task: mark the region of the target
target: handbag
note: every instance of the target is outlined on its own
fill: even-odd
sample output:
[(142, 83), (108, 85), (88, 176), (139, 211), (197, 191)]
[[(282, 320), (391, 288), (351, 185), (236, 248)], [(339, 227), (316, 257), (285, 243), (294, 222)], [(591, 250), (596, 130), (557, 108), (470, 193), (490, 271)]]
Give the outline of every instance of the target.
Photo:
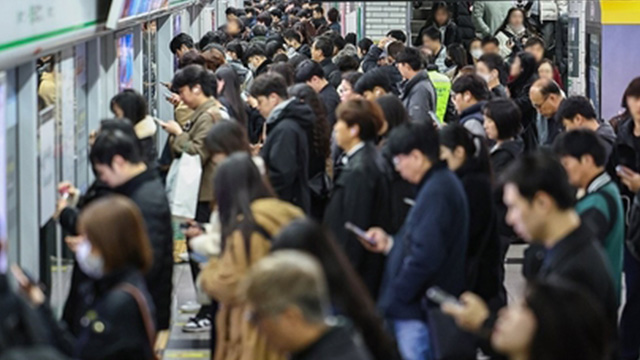
[(173, 160), (167, 176), (166, 185), (166, 190), (171, 211), (173, 216), (191, 219), (195, 218), (202, 172), (202, 163), (199, 155), (191, 155), (184, 152), (181, 157)]
[(143, 294), (134, 286), (127, 283), (123, 283), (117, 288), (131, 295), (137, 303), (145, 328), (148, 338), (153, 360), (159, 360), (159, 358), (155, 351), (156, 330), (151, 317), (148, 304)]
[(427, 307), (427, 320), (432, 348), (432, 355), (435, 360), (475, 360), (477, 357), (476, 337), (472, 334), (465, 331), (459, 328), (452, 317), (442, 312), (439, 307)]

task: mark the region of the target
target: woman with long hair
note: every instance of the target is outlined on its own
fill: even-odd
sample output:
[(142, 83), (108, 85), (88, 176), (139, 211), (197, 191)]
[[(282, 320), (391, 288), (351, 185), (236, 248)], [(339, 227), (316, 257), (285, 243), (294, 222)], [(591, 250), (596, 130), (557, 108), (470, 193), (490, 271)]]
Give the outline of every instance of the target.
[(148, 108), (146, 99), (134, 90), (129, 89), (125, 89), (111, 99), (110, 108), (113, 114), (120, 118), (126, 119), (133, 125), (136, 136), (140, 141), (145, 162), (149, 167), (153, 168), (157, 167), (158, 151), (156, 146), (155, 135), (157, 132), (157, 126), (153, 117), (148, 114)]
[(468, 57), (467, 52), (462, 44), (457, 43), (451, 45), (447, 47), (447, 57), (445, 61), (445, 65), (450, 69), (446, 72), (450, 79), (455, 79), (463, 68), (465, 68), (468, 64)]
[(273, 242), (272, 251), (291, 249), (304, 251), (317, 258), (323, 268), (328, 284), (333, 304), (337, 311), (352, 320), (362, 335), (366, 344), (374, 359), (381, 360), (388, 360), (399, 359), (399, 354), (392, 338), (383, 327), (382, 320), (378, 314), (374, 303), (361, 280), (353, 269), (343, 252), (327, 230), (311, 220), (303, 219), (294, 221), (280, 232)]
[(265, 182), (249, 153), (239, 152), (231, 155), (219, 165), (214, 182), (214, 186), (220, 219), (222, 236), (220, 257), (211, 259), (202, 271), (200, 283), (205, 292), (221, 304), (216, 316), (216, 328), (217, 338), (214, 359), (219, 360), (253, 359), (260, 360), (282, 359), (282, 356), (269, 349), (264, 338), (258, 335), (255, 329), (245, 317), (246, 305), (242, 300), (237, 298), (237, 288), (251, 265), (267, 255), (271, 246), (271, 238), (293, 220), (305, 216), (302, 210), (286, 202), (277, 199), (273, 191)]
[(236, 72), (230, 65), (223, 65), (217, 69), (215, 73), (217, 80), (217, 93), (218, 99), (226, 108), (229, 114), (230, 118), (234, 119), (243, 126), (246, 126), (247, 122), (247, 114), (246, 105), (241, 96), (241, 84)]
[(461, 39), (458, 30), (458, 26), (453, 21), (451, 12), (446, 2), (442, 1), (438, 1), (433, 4), (431, 12), (432, 16), (426, 21), (424, 26), (418, 31), (418, 35), (414, 41), (413, 45), (417, 47), (422, 45), (422, 39), (423, 31), (432, 26), (436, 27), (442, 33), (442, 44), (447, 47), (454, 43), (460, 43)]
[(524, 49), (524, 44), (528, 38), (534, 35), (534, 31), (530, 28), (525, 10), (515, 7), (510, 9), (503, 23), (494, 34), (499, 43), (499, 54), (505, 59), (520, 52)]
[(522, 135), (526, 150), (534, 150), (537, 146), (537, 132), (535, 122), (537, 111), (533, 106), (529, 96), (529, 90), (537, 78), (537, 64), (533, 55), (525, 52), (520, 52), (515, 57), (510, 69), (510, 76), (511, 80), (508, 85), (508, 88), (512, 99), (520, 109), (522, 117), (523, 134)]
[[(309, 85), (303, 84), (296, 84), (288, 89), (289, 95), (298, 98), (312, 109), (316, 116), (313, 126), (311, 137), (309, 140), (310, 149), (309, 154), (309, 179), (312, 190), (312, 199), (311, 214), (313, 218), (321, 221), (324, 214), (324, 209), (328, 199), (328, 184), (322, 184), (328, 180), (325, 177), (327, 166), (327, 161), (331, 153), (330, 146), (331, 136), (329, 124), (326, 115), (324, 105), (316, 92)], [(326, 187), (323, 192), (322, 186)]]

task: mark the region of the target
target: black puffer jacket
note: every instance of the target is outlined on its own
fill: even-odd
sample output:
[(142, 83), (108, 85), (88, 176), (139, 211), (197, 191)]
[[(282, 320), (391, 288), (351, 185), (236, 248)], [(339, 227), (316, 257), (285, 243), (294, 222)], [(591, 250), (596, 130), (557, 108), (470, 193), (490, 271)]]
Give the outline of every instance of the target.
[(133, 286), (142, 294), (144, 299), (147, 304), (146, 309), (153, 315), (154, 308), (143, 277), (140, 272), (132, 268), (126, 268), (108, 274), (100, 280), (87, 282), (82, 285), (80, 292), (82, 300), (78, 309), (84, 319), (81, 325), (78, 336), (74, 336), (69, 333), (47, 313), (47, 307), (40, 307), (43, 318), (48, 321), (48, 327), (54, 336), (57, 347), (64, 353), (76, 359), (93, 360), (148, 360), (153, 359), (153, 352), (148, 334), (139, 305), (133, 296), (120, 288), (124, 283)]
[(366, 360), (373, 359), (364, 345), (359, 335), (351, 325), (341, 323), (333, 326), (319, 339), (305, 349), (291, 356), (291, 360), (323, 360), (327, 359), (338, 360)]
[(164, 188), (159, 178), (153, 170), (147, 170), (114, 190), (118, 193), (128, 197), (139, 207), (146, 225), (148, 235), (153, 251), (153, 264), (151, 270), (145, 275), (146, 283), (156, 308), (156, 323), (159, 330), (168, 329), (171, 316), (171, 305), (173, 262), (173, 230), (171, 224), (171, 214)]
[(453, 19), (457, 26), (457, 35), (466, 49), (470, 43), (476, 36), (471, 11), (472, 1), (460, 1), (448, 0), (453, 14)]
[(308, 213), (310, 209), (310, 191), (308, 182), (309, 148), (315, 116), (310, 107), (296, 98), (292, 98), (280, 104), (273, 109), (267, 121), (267, 136), (266, 141), (261, 151), (261, 155), (265, 161), (267, 172), (272, 186), (278, 196), (282, 200), (287, 201), (299, 207)]

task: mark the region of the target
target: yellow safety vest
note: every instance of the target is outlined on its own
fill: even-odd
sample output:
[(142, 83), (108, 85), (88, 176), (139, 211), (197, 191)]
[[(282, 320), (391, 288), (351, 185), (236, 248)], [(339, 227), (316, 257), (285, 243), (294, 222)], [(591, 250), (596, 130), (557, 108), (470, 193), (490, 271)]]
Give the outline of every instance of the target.
[(444, 119), (446, 112), (451, 92), (452, 83), (449, 77), (434, 70), (435, 71), (428, 71), (429, 77), (433, 84), (436, 91), (437, 101), (436, 110), (436, 114), (440, 123), (444, 123)]

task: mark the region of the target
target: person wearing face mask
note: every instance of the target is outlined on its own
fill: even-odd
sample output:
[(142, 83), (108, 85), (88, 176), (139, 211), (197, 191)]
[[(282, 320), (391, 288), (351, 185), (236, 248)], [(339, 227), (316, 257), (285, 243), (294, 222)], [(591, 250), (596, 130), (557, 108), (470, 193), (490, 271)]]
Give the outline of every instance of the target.
[(154, 347), (156, 332), (153, 319), (154, 304), (145, 284), (144, 273), (151, 269), (153, 262), (153, 255), (142, 214), (134, 202), (122, 196), (113, 195), (97, 200), (82, 211), (78, 225), (81, 240), (75, 245), (76, 263), (91, 280), (81, 288), (82, 301), (78, 305), (78, 312), (82, 314), (78, 324), (70, 324), (78, 327), (77, 336), (69, 333), (66, 327), (56, 321), (44, 303), (46, 299), (40, 288), (27, 281), (21, 281), (20, 286), (31, 302), (41, 312), (55, 344), (59, 351), (74, 358), (92, 360), (155, 360)]
[(495, 36), (499, 43), (500, 54), (505, 60), (513, 54), (515, 54), (522, 50), (527, 39), (531, 37), (532, 33), (528, 26), (527, 17), (525, 11), (519, 8), (513, 8), (509, 11), (505, 20), (498, 30), (496, 31)]
[(265, 49), (261, 44), (253, 43), (248, 48), (244, 55), (249, 68), (254, 74), (254, 78), (262, 74), (267, 72), (268, 66), (273, 62), (267, 58)]
[(480, 58), (483, 54), (482, 45), (482, 40), (478, 38), (474, 38), (469, 44), (468, 48), (467, 48), (469, 56), (469, 64), (477, 65), (478, 62)]
[(502, 80), (506, 75), (504, 71), (505, 65), (501, 56), (497, 54), (485, 54), (481, 56), (476, 65), (476, 73), (485, 80), (491, 92), (493, 98), (508, 98), (506, 87), (502, 84)]

